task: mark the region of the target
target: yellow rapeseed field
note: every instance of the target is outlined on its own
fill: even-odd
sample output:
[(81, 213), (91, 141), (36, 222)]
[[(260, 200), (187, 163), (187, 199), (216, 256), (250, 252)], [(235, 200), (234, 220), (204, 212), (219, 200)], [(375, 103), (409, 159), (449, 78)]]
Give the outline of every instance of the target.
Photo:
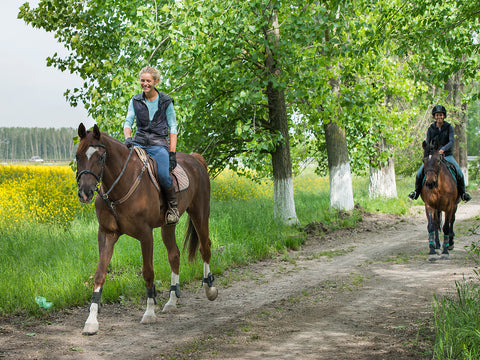
[(0, 170), (0, 226), (5, 227), (16, 227), (28, 222), (63, 225), (68, 225), (79, 211), (81, 206), (76, 196), (76, 189), (75, 174), (69, 166), (18, 165), (1, 165)]
[[(240, 176), (230, 170), (226, 169), (215, 178), (212, 182), (212, 199), (217, 200), (251, 199), (268, 198), (273, 198), (273, 181), (269, 180), (254, 181), (243, 176)], [(329, 185), (328, 177), (320, 177), (314, 174), (305, 174), (294, 178), (293, 182), (294, 188), (294, 193), (318, 193), (319, 191), (328, 189)]]
[[(86, 206), (79, 202), (76, 194), (77, 190), (75, 174), (69, 166), (23, 165), (0, 165), (0, 227), (5, 228), (20, 226), (26, 223), (32, 223), (53, 224), (65, 227), (79, 214), (83, 211), (93, 211), (93, 204)], [(273, 182), (269, 180), (254, 181), (248, 178), (236, 174), (230, 170), (225, 170), (212, 181), (212, 201), (260, 199), (273, 199)], [(315, 193), (328, 186), (328, 179), (311, 175), (313, 176), (302, 176), (294, 179), (294, 193), (303, 192)]]

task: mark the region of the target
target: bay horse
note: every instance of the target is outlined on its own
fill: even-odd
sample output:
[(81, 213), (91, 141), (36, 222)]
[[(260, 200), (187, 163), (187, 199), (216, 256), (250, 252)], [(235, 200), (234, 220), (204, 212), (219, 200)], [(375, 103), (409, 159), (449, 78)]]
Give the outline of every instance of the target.
[[(132, 156), (133, 146), (130, 150), (121, 142), (100, 131), (96, 124), (91, 131), (87, 131), (84, 125), (80, 124), (78, 128), (79, 143), (76, 153), (78, 193), (79, 200), (84, 203), (91, 202), (96, 192), (95, 207), (99, 225), (98, 232), (99, 259), (94, 278), (94, 288), (88, 316), (82, 333), (86, 335), (97, 334), (99, 327), (97, 316), (99, 311), (102, 289), (105, 282), (107, 267), (111, 260), (115, 244), (121, 235), (126, 234), (140, 241), (143, 264), (142, 272), (146, 288), (147, 299), (146, 310), (141, 320), (142, 325), (155, 322), (156, 289), (154, 283), (153, 256), (153, 228), (161, 227), (162, 241), (166, 247), (171, 270), (171, 284), (168, 301), (163, 308), (163, 312), (176, 310), (177, 299), (180, 295), (179, 278), (180, 255), (175, 236), (175, 225), (165, 225), (166, 200), (157, 188), (155, 182), (146, 174), (149, 163), (148, 156), (144, 161), (137, 155)], [(209, 236), (210, 194), (210, 183), (206, 162), (200, 154), (177, 153), (177, 160), (188, 176), (189, 184), (187, 189), (177, 193), (179, 214), (188, 213), (188, 228), (185, 238), (185, 246), (188, 246), (189, 260), (193, 260), (198, 248), (203, 260), (203, 285), (207, 298), (212, 301), (216, 299), (218, 291), (213, 285), (214, 278), (210, 271), (211, 243)]]
[(460, 200), (456, 182), (452, 174), (446, 164), (443, 155), (439, 154), (439, 145), (437, 141), (434, 146), (428, 145), (425, 140), (422, 145), (424, 150), (424, 155), (423, 159), (425, 179), (421, 193), (421, 197), (425, 204), (426, 215), (428, 223), (427, 228), (429, 235), (429, 260), (436, 260), (436, 250), (440, 250), (439, 232), (442, 220), (442, 212), (446, 213), (443, 227), (444, 238), (441, 259), (448, 259), (449, 255), (449, 250), (453, 250), (454, 244), (454, 234), (453, 227), (458, 204)]

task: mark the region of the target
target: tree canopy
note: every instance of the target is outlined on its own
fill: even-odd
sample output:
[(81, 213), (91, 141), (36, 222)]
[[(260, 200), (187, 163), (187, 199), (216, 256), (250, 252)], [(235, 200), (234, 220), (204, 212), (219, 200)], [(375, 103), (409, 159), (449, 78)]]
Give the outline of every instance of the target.
[[(18, 15), (30, 25), (50, 31), (70, 52), (63, 58), (55, 54), (47, 59), (47, 65), (80, 75), (85, 81), (82, 88), (67, 90), (66, 97), (74, 105), (82, 101), (89, 113), (105, 131), (120, 138), (128, 101), (139, 89), (137, 83), (138, 71), (146, 64), (158, 67), (162, 74), (161, 90), (174, 97), (180, 122), (180, 149), (202, 152), (215, 172), (227, 165), (235, 168), (242, 164), (263, 174), (271, 173), (270, 155), (285, 139), (285, 135), (272, 125), (266, 88), (270, 82), (273, 88), (284, 92), (294, 168), (308, 157), (315, 157), (325, 171), (325, 144), (323, 124), (333, 119), (345, 129), (353, 170), (358, 172), (384, 163), (394, 150), (380, 152), (376, 145), (382, 139), (397, 149), (405, 147), (417, 133), (409, 131), (432, 103), (445, 101), (444, 85), (453, 74), (461, 70), (463, 81), (467, 82), (476, 77), (478, 66), (478, 43), (476, 39), (480, 12), (474, 2), (447, 0), (405, 1), (401, 0), (309, 1), (219, 1), (213, 0), (195, 1), (41, 0), (35, 9), (25, 2)], [(280, 65), (278, 73), (271, 73), (266, 63), (267, 53), (272, 51)], [(278, 15), (280, 37), (276, 45), (271, 37), (273, 12)], [(338, 79), (339, 91), (336, 96), (327, 82)]]

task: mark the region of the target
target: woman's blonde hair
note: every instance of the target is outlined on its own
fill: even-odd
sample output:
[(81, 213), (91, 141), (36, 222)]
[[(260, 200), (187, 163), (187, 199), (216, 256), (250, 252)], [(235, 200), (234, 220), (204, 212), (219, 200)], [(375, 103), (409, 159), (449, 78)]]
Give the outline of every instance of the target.
[(148, 73), (152, 75), (153, 79), (156, 81), (160, 81), (160, 73), (156, 68), (148, 66), (146, 66), (142, 68), (139, 73), (139, 76), (140, 78), (143, 73)]

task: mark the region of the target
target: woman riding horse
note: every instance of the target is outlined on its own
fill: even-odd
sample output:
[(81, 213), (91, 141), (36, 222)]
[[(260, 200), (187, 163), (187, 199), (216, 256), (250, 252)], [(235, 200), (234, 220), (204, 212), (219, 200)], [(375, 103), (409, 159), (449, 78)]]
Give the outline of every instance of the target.
[[(436, 105), (432, 110), (432, 115), (435, 120), (430, 126), (427, 131), (426, 144), (430, 146), (434, 144), (438, 141), (440, 146), (439, 153), (440, 155), (444, 155), (445, 160), (454, 165), (456, 170), (456, 177), (459, 197), (466, 202), (472, 199), (465, 189), (465, 182), (463, 174), (458, 164), (452, 154), (454, 143), (454, 129), (452, 125), (444, 120), (446, 118), (447, 114), (445, 107), (441, 105)], [(408, 195), (410, 199), (415, 200), (420, 196), (424, 177), (424, 164), (422, 164), (416, 176), (415, 190)]]
[[(166, 224), (177, 224), (179, 220), (178, 205), (175, 189), (169, 171), (173, 170), (176, 166), (177, 123), (172, 98), (158, 91), (155, 87), (160, 82), (160, 74), (158, 70), (152, 67), (146, 66), (139, 73), (140, 82), (143, 92), (134, 96), (130, 101), (124, 127), (125, 145), (129, 148), (134, 145), (141, 147), (157, 161), (157, 171), (161, 188), (166, 198), (168, 206), (166, 217)], [(132, 140), (132, 127), (135, 117), (137, 128), (135, 136)]]

